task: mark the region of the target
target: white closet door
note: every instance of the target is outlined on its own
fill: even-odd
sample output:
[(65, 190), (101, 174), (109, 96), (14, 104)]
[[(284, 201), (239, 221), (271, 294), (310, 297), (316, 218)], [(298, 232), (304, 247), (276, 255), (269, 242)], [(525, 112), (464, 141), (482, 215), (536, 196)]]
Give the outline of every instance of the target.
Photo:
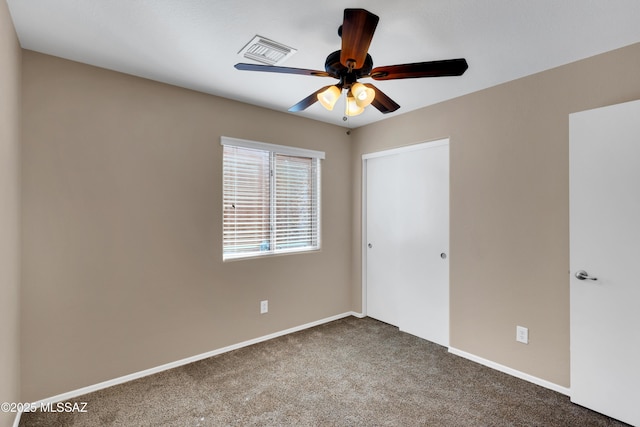
[(365, 158), (366, 188), (366, 305), (367, 315), (397, 326), (404, 331), (445, 346), (449, 344), (449, 264), (448, 260), (449, 232), (449, 146), (447, 140), (373, 154)]

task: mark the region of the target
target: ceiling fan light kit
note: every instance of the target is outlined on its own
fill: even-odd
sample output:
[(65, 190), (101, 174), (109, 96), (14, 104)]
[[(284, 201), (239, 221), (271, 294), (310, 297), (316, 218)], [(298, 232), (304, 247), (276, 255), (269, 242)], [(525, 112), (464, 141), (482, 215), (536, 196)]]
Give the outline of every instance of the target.
[(355, 98), (355, 102), (361, 107), (363, 108), (371, 104), (375, 96), (375, 91), (372, 89), (367, 87), (360, 83), (354, 83), (351, 88), (351, 92)]
[(346, 116), (355, 116), (360, 114), (364, 111), (364, 107), (360, 106), (357, 101), (351, 94), (352, 93), (348, 93), (346, 99), (346, 110), (345, 112)]
[(322, 92), (317, 94), (317, 98), (323, 107), (330, 111), (332, 111), (336, 103), (340, 97), (341, 93), (340, 89), (336, 86), (331, 86)]
[(469, 66), (464, 58), (394, 65), (373, 68), (373, 61), (368, 51), (372, 39), (379, 20), (378, 16), (363, 9), (345, 9), (343, 23), (337, 31), (342, 39), (341, 50), (330, 53), (325, 62), (325, 71), (276, 66), (236, 63), (235, 68), (241, 70), (295, 74), (319, 77), (331, 77), (339, 80), (338, 84), (322, 88), (305, 98), (289, 109), (290, 112), (302, 111), (319, 101), (327, 110), (332, 111), (343, 90), (346, 90), (346, 116), (360, 115), (368, 105), (372, 105), (385, 115), (401, 108), (398, 104), (372, 84), (363, 84), (358, 82), (358, 78), (371, 78), (375, 80), (387, 80), (413, 78), (455, 76), (461, 76)]
[[(364, 111), (364, 108), (371, 104), (375, 97), (375, 90), (360, 83), (354, 83), (347, 92), (346, 103), (347, 103), (345, 115), (350, 116), (354, 116), (360, 114)], [(323, 107), (331, 112), (341, 95), (342, 89), (337, 86), (330, 86), (325, 90), (317, 94), (317, 99)]]

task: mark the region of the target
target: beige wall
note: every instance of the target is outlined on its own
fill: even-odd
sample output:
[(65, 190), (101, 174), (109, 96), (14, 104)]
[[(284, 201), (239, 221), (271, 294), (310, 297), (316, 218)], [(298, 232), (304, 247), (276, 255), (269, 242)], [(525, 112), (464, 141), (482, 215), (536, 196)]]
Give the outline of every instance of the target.
[[(19, 374), (19, 208), (19, 162), (20, 96), (20, 78), (21, 52), (6, 2), (0, 0), (0, 379), (0, 402), (19, 402)], [(0, 426), (8, 426), (12, 425), (15, 414), (0, 412)]]
[[(568, 142), (568, 115), (573, 112), (623, 102), (640, 98), (640, 43), (625, 48), (498, 86), (358, 129), (354, 133), (353, 163), (354, 197), (354, 286), (352, 294), (359, 310), (361, 239), (361, 154), (446, 137), (450, 137), (450, 320), (450, 343), (453, 347), (565, 387), (569, 387), (569, 297)], [(528, 326), (530, 342), (527, 346), (515, 341), (515, 325)], [(471, 63), (469, 73), (475, 72)]]
[[(22, 399), (41, 399), (351, 310), (351, 202), (349, 138), (344, 130), (333, 126), (32, 52), (23, 51), (23, 213)], [(326, 151), (322, 172), (323, 248), (321, 252), (222, 263), (221, 244), (221, 135)], [(269, 314), (259, 315), (259, 300), (269, 299)]]
[[(354, 130), (349, 138), (344, 129), (27, 51), (23, 52), (23, 150), (22, 173), (23, 244), (22, 313), (22, 399), (40, 399), (350, 310), (360, 311), (361, 257), (361, 154), (449, 136), (451, 140), (451, 346), (568, 388), (569, 384), (568, 223), (568, 113), (640, 98), (640, 48), (638, 44)], [(218, 138), (223, 135), (327, 151), (323, 167), (323, 251), (318, 253), (221, 263), (221, 151)], [(516, 324), (530, 328), (530, 345), (515, 343)], [(270, 300), (270, 314), (258, 315), (258, 301)]]

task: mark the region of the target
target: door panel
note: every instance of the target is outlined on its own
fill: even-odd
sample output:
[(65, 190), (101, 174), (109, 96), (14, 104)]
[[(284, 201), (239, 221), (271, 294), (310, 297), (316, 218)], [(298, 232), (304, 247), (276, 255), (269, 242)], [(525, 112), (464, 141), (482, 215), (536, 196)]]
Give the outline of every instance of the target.
[(398, 236), (395, 229), (396, 208), (399, 202), (395, 189), (399, 180), (399, 176), (402, 172), (400, 158), (396, 155), (391, 156), (374, 158), (367, 160), (367, 251), (366, 255), (367, 265), (367, 288), (366, 292), (367, 300), (366, 312), (368, 316), (393, 325), (398, 325), (398, 280), (397, 276), (398, 266), (402, 261), (395, 248), (401, 244), (397, 240)]
[(402, 218), (404, 242), (402, 270), (408, 272), (403, 279), (399, 297), (402, 303), (398, 318), (401, 330), (445, 346), (449, 345), (449, 278), (448, 259), (449, 219), (449, 195), (448, 191), (449, 169), (448, 144), (409, 153), (403, 167), (411, 173), (405, 174), (404, 186), (412, 196), (403, 213)]
[[(640, 425), (640, 332), (640, 282), (636, 270), (640, 255), (640, 101), (617, 105), (573, 114), (570, 117), (570, 254), (571, 388), (571, 401), (634, 425)], [(596, 280), (580, 280), (575, 276), (580, 269)]]
[(395, 325), (404, 331), (448, 347), (449, 335), (449, 279), (448, 254), (449, 232), (449, 149), (447, 140), (426, 144), (421, 144), (393, 154), (368, 159), (366, 169), (366, 193), (367, 243), (372, 246), (366, 249), (367, 287), (367, 315)]

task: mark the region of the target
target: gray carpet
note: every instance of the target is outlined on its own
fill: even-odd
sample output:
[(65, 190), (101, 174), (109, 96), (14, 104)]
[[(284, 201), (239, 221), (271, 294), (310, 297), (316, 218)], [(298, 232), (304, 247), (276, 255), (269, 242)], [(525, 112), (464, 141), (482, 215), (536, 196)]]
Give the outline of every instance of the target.
[(368, 426), (620, 426), (624, 424), (579, 406), (571, 404), (568, 397), (485, 367), (451, 354), (443, 347), (401, 332), (397, 328), (369, 318), (361, 319), (350, 317), (204, 360), (77, 398), (76, 402), (87, 402), (87, 413), (24, 413), (19, 426)]

